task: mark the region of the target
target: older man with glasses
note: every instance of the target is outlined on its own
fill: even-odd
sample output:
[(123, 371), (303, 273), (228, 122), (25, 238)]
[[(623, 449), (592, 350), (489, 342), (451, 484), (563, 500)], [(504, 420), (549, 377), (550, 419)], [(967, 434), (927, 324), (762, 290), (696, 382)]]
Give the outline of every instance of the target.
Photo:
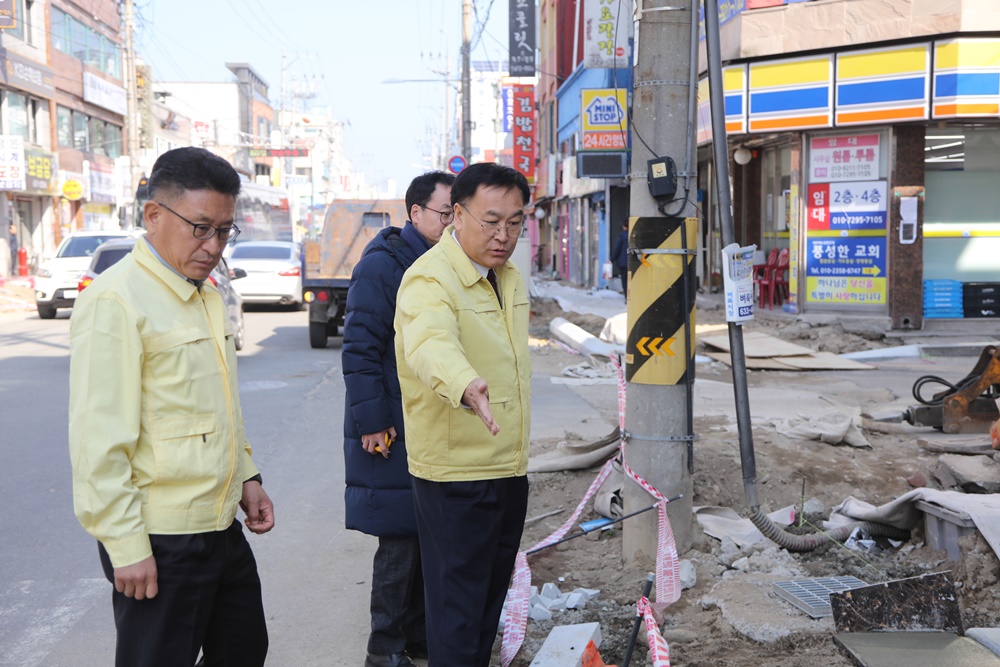
[(429, 657), (433, 667), (487, 667), (523, 529), (528, 493), (526, 473), (529, 447), (531, 365), (528, 346), (529, 302), (523, 279), (510, 258), (521, 233), (530, 192), (525, 177), (513, 169), (492, 163), (471, 164), (457, 176), (451, 191), (454, 225), (437, 245), (416, 261), (405, 274), (397, 296), (395, 344), (421, 553), (425, 585)]
[(200, 148), (180, 148), (163, 154), (153, 166), (144, 214), (148, 231), (128, 256), (97, 277), (77, 301), (71, 322), (69, 435), (75, 513), (85, 529), (97, 539), (101, 564), (114, 589), (112, 597), (117, 634), (116, 667), (193, 665), (202, 651), (205, 665), (258, 667), (264, 664), (268, 643), (257, 564), (236, 515), (238, 505), (246, 514), (244, 525), (255, 534), (267, 533), (274, 525), (273, 507), (251, 457), (240, 408), (233, 332), (220, 294), (207, 278), (220, 260), (225, 246), (240, 233), (233, 220), (241, 178), (228, 162)]

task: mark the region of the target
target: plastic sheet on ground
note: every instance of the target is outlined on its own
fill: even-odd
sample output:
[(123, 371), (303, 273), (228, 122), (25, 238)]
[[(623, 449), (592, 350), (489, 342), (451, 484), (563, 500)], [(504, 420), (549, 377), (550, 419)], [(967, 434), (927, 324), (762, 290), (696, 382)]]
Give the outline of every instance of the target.
[[(767, 539), (749, 519), (741, 517), (737, 512), (730, 508), (714, 506), (694, 507), (695, 517), (705, 533), (720, 540), (727, 536), (739, 547), (767, 541)], [(794, 523), (795, 511), (793, 505), (773, 512), (767, 515), (777, 525), (788, 526)]]
[(774, 425), (777, 432), (788, 437), (819, 441), (829, 444), (838, 445), (843, 444), (858, 448), (870, 449), (871, 445), (858, 426), (858, 420), (853, 416), (835, 412), (812, 417), (800, 415), (796, 418), (784, 420), (775, 420)]
[(832, 510), (829, 521), (825, 522), (825, 527), (832, 528), (855, 520), (872, 521), (908, 530), (915, 526), (924, 513), (915, 506), (918, 499), (935, 504), (955, 512), (967, 513), (1000, 559), (1000, 494), (966, 494), (958, 492), (921, 488), (909, 492), (890, 502), (877, 507), (853, 497), (849, 497)]
[(584, 469), (599, 465), (611, 457), (619, 450), (620, 441), (617, 435), (594, 442), (580, 443), (559, 442), (555, 450), (529, 457), (528, 468), (528, 473), (547, 472), (553, 472)]

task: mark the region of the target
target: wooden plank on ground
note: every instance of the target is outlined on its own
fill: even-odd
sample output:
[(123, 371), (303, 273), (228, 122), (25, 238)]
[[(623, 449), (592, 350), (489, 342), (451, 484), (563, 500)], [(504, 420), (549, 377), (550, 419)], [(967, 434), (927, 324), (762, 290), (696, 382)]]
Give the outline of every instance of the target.
[[(772, 357), (809, 355), (813, 353), (811, 349), (785, 341), (761, 332), (745, 332), (743, 336), (745, 355), (749, 357)], [(731, 352), (728, 335), (700, 336), (700, 340), (706, 344), (727, 352)]]
[(875, 370), (874, 366), (842, 357), (833, 353), (824, 351), (801, 356), (784, 356), (780, 357), (781, 362), (801, 370)]
[[(771, 358), (759, 358), (747, 357), (745, 361), (746, 368), (750, 370), (769, 370), (796, 371), (798, 369), (783, 363), (777, 359)], [(732, 361), (730, 353), (710, 352), (706, 355), (713, 359), (721, 362), (731, 367)]]

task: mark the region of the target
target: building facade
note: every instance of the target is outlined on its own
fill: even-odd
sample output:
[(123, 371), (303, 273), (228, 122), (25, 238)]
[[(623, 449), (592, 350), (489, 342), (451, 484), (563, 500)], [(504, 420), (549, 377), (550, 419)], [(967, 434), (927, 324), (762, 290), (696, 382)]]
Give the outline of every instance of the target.
[[(997, 317), (997, 302), (978, 293), (976, 285), (1000, 283), (996, 259), (1000, 254), (1000, 139), (1000, 6), (990, 0), (957, 0), (943, 4), (913, 0), (826, 0), (788, 4), (750, 2), (746, 10), (725, 16), (721, 30), (727, 139), (730, 154), (741, 158), (731, 166), (736, 239), (744, 246), (753, 243), (766, 253), (773, 248), (788, 249), (790, 264), (787, 310), (851, 312), (889, 316), (895, 328), (922, 328), (924, 317)], [(699, 97), (700, 182), (706, 190), (708, 276), (718, 273), (718, 224), (711, 186), (711, 135), (707, 79), (702, 79)], [(965, 302), (951, 290), (937, 296), (940, 284), (923, 281), (952, 281), (965, 284)]]
[(15, 225), (19, 245), (27, 250), (30, 264), (51, 253), (64, 235), (78, 229), (118, 228), (119, 187), (115, 160), (121, 156), (125, 107), (118, 8), (113, 0), (97, 0), (86, 13), (70, 2), (14, 0), (14, 24), (0, 31), (0, 124), (4, 157), (0, 162), (0, 190), (5, 191), (0, 208), (0, 225)]

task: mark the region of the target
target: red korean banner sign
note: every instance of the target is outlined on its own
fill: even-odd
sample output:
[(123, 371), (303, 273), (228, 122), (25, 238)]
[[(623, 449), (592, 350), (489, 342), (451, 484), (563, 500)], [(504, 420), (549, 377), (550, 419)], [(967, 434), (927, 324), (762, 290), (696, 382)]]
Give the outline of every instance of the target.
[(535, 182), (535, 160), (537, 131), (534, 104), (534, 85), (519, 85), (513, 87), (513, 144), (514, 168), (523, 174), (532, 186)]

